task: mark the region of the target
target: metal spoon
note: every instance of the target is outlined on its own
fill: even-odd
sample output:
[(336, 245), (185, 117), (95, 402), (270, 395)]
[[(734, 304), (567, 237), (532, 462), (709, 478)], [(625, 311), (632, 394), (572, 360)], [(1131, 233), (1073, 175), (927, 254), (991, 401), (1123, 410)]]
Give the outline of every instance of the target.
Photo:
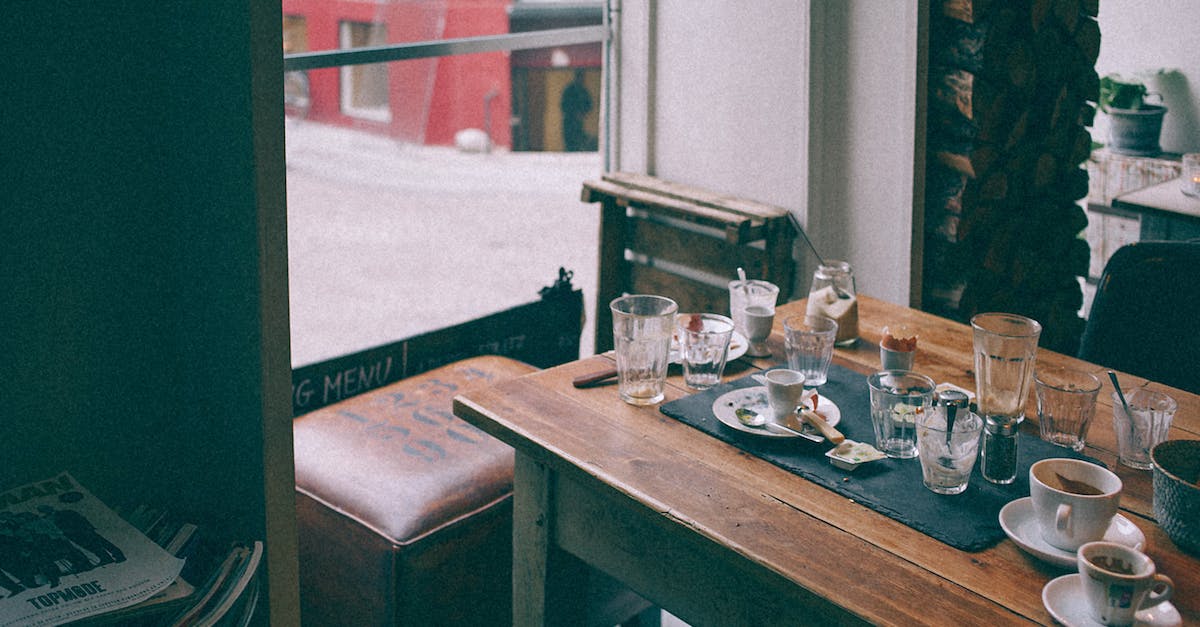
[[(795, 215), (789, 212), (788, 217), (793, 227), (801, 236), (821, 266), (827, 265), (825, 261), (806, 234)], [(851, 298), (850, 294), (838, 285), (832, 284), (833, 289), (838, 298), (843, 300)]]
[[(1134, 420), (1133, 415), (1125, 397), (1117, 377), (1114, 371), (1110, 370), (1107, 373), (1112, 383), (1125, 412), (1126, 416), (1131, 422)], [(1138, 430), (1135, 427), (1132, 431), (1132, 435), (1135, 441), (1135, 446), (1140, 448), (1140, 438)]]
[[(957, 411), (961, 408), (967, 408), (970, 398), (963, 392), (956, 390), (945, 390), (939, 393), (939, 402), (945, 407), (946, 429), (946, 440), (947, 450), (950, 449), (953, 436), (953, 429)], [(948, 455), (942, 455), (938, 461), (943, 467), (953, 468), (954, 460)]]
[(1118, 380), (1117, 376), (1114, 371), (1110, 370), (1107, 373), (1111, 381), (1127, 415), (1132, 416), (1131, 411)]
[(735, 414), (743, 425), (754, 428), (765, 428), (766, 430), (785, 431), (812, 440), (815, 436), (798, 431), (786, 426), (773, 421), (768, 420), (765, 415), (746, 408), (736, 408)]

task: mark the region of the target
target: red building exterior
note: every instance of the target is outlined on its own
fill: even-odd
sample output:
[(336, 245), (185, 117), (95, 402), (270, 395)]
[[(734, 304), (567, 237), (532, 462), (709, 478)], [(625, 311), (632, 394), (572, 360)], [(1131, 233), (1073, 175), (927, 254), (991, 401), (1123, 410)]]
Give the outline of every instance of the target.
[[(584, 70), (586, 84), (594, 105), (584, 124), (593, 135), (598, 125), (601, 49), (598, 43), (547, 49), (467, 54), (372, 65), (306, 71), (307, 95), (303, 116), (314, 122), (361, 129), (420, 144), (452, 145), (459, 130), (480, 129), (487, 131), (494, 145), (521, 150), (563, 150), (559, 96), (578, 68)], [(600, 5), (588, 6), (514, 2), (510, 0), (396, 0), (389, 2), (353, 0), (283, 0), (285, 54), (503, 34), (513, 32), (601, 23)]]
[[(508, 54), (495, 52), (387, 63), (382, 65), (314, 70), (308, 72), (309, 100), (307, 120), (373, 131), (416, 143), (444, 145), (453, 144), (455, 132), (468, 128), (489, 129), (495, 145), (511, 145), (511, 84)], [(508, 0), (405, 0), (383, 3), (342, 0), (283, 0), (285, 52), (328, 50), (387, 43), (402, 43), (508, 33)], [(355, 87), (374, 95), (372, 111), (354, 111)], [(386, 84), (367, 85), (385, 76)]]

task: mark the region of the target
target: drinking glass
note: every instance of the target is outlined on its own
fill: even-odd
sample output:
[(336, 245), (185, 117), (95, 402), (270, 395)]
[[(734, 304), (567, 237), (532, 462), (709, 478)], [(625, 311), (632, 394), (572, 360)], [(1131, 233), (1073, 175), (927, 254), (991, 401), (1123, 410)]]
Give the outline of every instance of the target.
[(634, 405), (650, 405), (662, 401), (676, 314), (678, 309), (677, 304), (669, 298), (653, 295), (628, 295), (614, 299), (610, 304), (613, 318), (614, 343), (618, 376), (618, 392), (623, 401)]
[(1064, 367), (1038, 367), (1035, 372), (1035, 383), (1040, 434), (1043, 440), (1077, 451), (1082, 451), (1086, 444), (1086, 439), (1095, 408), (1095, 403), (1101, 384), (1098, 378), (1089, 373)]
[(1157, 444), (1166, 440), (1173, 418), (1178, 406), (1177, 402), (1167, 394), (1143, 388), (1139, 388), (1124, 394), (1131, 412), (1127, 414), (1116, 392), (1112, 393), (1114, 428), (1117, 437), (1119, 462), (1130, 467), (1147, 471), (1152, 468), (1150, 450)]
[(691, 388), (701, 390), (708, 389), (720, 383), (734, 326), (732, 320), (728, 317), (710, 313), (686, 314), (677, 316), (677, 327), (680, 344), (680, 354), (685, 384)]
[[(729, 282), (730, 317), (734, 323), (736, 331), (750, 339), (753, 330), (749, 325), (746, 310), (753, 307), (760, 320), (768, 314), (773, 318), (780, 287), (772, 283), (762, 280), (735, 280)], [(771, 355), (764, 344), (760, 342), (751, 344), (747, 352), (750, 356), (763, 357)]]
[(981, 457), (981, 473), (986, 480), (998, 484), (1012, 483), (1016, 479), (1017, 463), (1017, 437), (1019, 425), (1023, 418), (1034, 371), (1038, 341), (1042, 326), (1036, 321), (1020, 315), (1006, 313), (980, 313), (971, 318), (974, 343), (974, 366), (978, 412), (984, 418), (985, 426)]
[(785, 348), (789, 368), (802, 372), (809, 387), (816, 387), (825, 384), (835, 344), (838, 327), (837, 323), (826, 317), (795, 314), (784, 320)]
[(918, 456), (916, 421), (917, 416), (932, 407), (936, 385), (929, 377), (910, 371), (890, 370), (874, 373), (868, 377), (870, 392), (871, 416), (876, 438), (876, 448), (890, 457), (904, 459)]
[(955, 418), (948, 428), (947, 414), (948, 408), (944, 406), (935, 406), (917, 415), (917, 439), (924, 486), (937, 494), (959, 494), (966, 490), (972, 470), (976, 461), (983, 421), (978, 415), (966, 409), (955, 408)]

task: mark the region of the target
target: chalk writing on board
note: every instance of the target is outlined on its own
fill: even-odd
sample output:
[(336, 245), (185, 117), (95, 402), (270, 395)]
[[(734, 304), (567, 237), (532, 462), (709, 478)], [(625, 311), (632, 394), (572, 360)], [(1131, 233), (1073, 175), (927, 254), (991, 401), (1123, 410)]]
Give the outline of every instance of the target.
[(440, 329), (373, 348), (293, 369), (292, 384), (293, 415), (297, 416), (362, 393), (429, 370), (464, 359), (485, 354), (502, 355), (543, 368), (577, 359), (579, 355), (583, 301), (581, 290), (564, 290), (545, 291), (542, 299), (464, 323)]

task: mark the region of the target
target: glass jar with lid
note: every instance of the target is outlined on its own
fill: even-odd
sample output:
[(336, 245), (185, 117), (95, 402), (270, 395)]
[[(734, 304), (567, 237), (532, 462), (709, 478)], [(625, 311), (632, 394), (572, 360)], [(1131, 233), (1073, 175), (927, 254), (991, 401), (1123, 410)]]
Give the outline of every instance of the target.
[(835, 343), (839, 346), (849, 346), (854, 344), (859, 338), (857, 296), (853, 271), (850, 264), (844, 261), (827, 260), (818, 267), (814, 274), (807, 302), (806, 315), (818, 315), (830, 318), (837, 322), (838, 328)]

